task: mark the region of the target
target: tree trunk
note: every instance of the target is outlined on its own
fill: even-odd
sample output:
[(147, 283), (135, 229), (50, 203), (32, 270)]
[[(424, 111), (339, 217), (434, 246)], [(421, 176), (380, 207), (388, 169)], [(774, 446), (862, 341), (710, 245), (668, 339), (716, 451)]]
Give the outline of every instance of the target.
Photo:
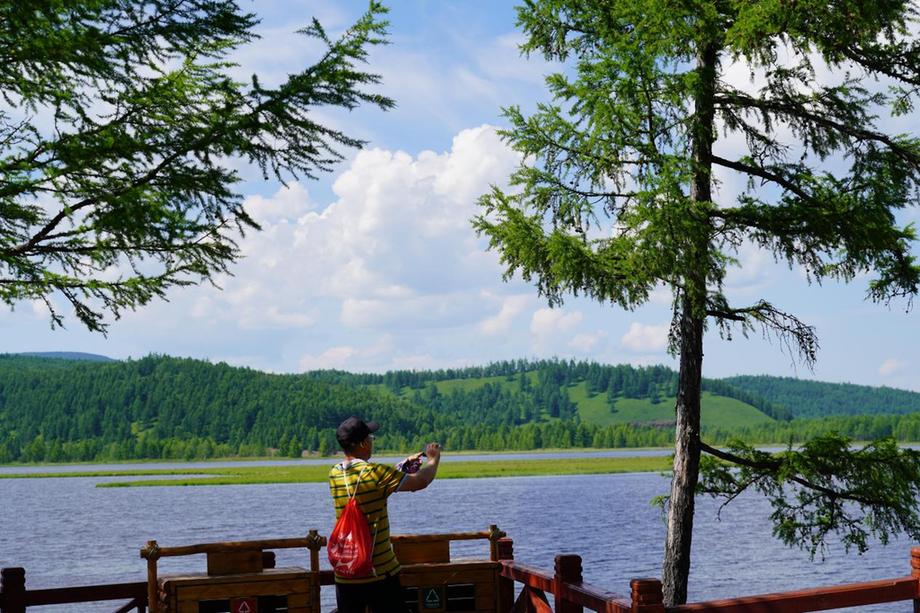
[(693, 525), (695, 489), (698, 481), (700, 450), (700, 402), (702, 359), (703, 318), (694, 315), (689, 298), (684, 298), (680, 320), (680, 368), (676, 410), (675, 448), (671, 488), (668, 510), (667, 533), (662, 578), (665, 605), (671, 606), (686, 603), (687, 593)]
[(708, 257), (710, 234), (707, 210), (711, 201), (711, 165), (714, 124), (713, 101), (717, 61), (717, 47), (710, 45), (699, 50), (696, 66), (700, 76), (694, 98), (695, 122), (692, 138), (694, 175), (690, 190), (690, 213), (698, 223), (698, 230), (690, 238), (685, 263), (678, 326), (679, 333), (680, 367), (676, 407), (675, 449), (662, 577), (664, 602), (668, 607), (686, 603), (691, 556), (695, 490), (698, 482), (700, 451), (700, 402), (703, 352), (703, 334), (706, 308)]

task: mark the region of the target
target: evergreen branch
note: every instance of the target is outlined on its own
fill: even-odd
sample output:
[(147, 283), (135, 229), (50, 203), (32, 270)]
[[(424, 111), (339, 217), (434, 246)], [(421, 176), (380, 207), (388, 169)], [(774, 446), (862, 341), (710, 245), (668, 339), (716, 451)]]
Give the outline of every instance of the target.
[(4, 257), (12, 257), (26, 254), (36, 245), (46, 239), (51, 233), (65, 218), (69, 217), (75, 212), (98, 204), (102, 201), (116, 198), (132, 190), (147, 184), (157, 177), (163, 169), (189, 152), (185, 150), (178, 150), (167, 156), (156, 165), (134, 181), (117, 190), (88, 197), (72, 205), (66, 206), (53, 217), (37, 232), (28, 240), (10, 249), (3, 250), (0, 254)]
[(568, 184), (549, 173), (541, 173), (541, 179), (548, 184), (571, 194), (585, 198), (610, 198), (631, 199), (639, 196), (641, 192), (632, 191), (624, 192), (619, 191), (613, 192), (605, 192), (581, 189), (577, 188), (574, 184)]
[(823, 548), (830, 533), (838, 533), (847, 548), (854, 546), (861, 552), (867, 548), (869, 535), (874, 535), (884, 543), (893, 534), (905, 532), (912, 538), (920, 537), (920, 521), (914, 501), (920, 492), (920, 453), (910, 449), (900, 449), (894, 439), (882, 439), (858, 449), (852, 449), (850, 439), (833, 433), (812, 438), (799, 448), (776, 453), (761, 451), (739, 441), (730, 442), (727, 452), (701, 442), (699, 447), (712, 458), (701, 462), (701, 478), (697, 492), (733, 500), (741, 492), (752, 487), (769, 499), (773, 508), (774, 534), (786, 543), (809, 547), (812, 555)]
[[(158, 164), (136, 180), (108, 193), (103, 193), (88, 197), (74, 204), (66, 206), (53, 217), (37, 232), (28, 240), (12, 248), (0, 252), (5, 258), (25, 254), (41, 241), (46, 240), (60, 223), (75, 212), (98, 204), (104, 200), (114, 199), (128, 192), (151, 182), (169, 165), (192, 152), (206, 150), (210, 144), (220, 140), (224, 134), (234, 133), (242, 126), (258, 121), (259, 116), (270, 107), (282, 107), (302, 94), (295, 87), (283, 87), (271, 96), (262, 101), (233, 123), (220, 122), (205, 135), (168, 155)], [(341, 53), (341, 47), (358, 39), (360, 35), (357, 29), (353, 28), (346, 32), (337, 43), (332, 43), (322, 59), (300, 76), (305, 77), (312, 74), (319, 66), (328, 64)], [(96, 130), (80, 134), (87, 136), (100, 132), (124, 121), (130, 113), (126, 113), (115, 123), (101, 124)], [(348, 144), (361, 145), (360, 141), (349, 141)]]
[(742, 333), (746, 336), (757, 324), (761, 325), (765, 336), (775, 335), (785, 352), (793, 358), (797, 354), (809, 368), (816, 362), (819, 345), (815, 328), (791, 314), (780, 310), (764, 299), (749, 307), (737, 308), (730, 308), (727, 300), (721, 293), (710, 295), (707, 304), (706, 315), (716, 319), (723, 336), (731, 337), (728, 322), (741, 323)]
[[(734, 161), (728, 160), (719, 156), (713, 155), (711, 160), (714, 164), (752, 176), (761, 178), (774, 183), (782, 187), (786, 190), (794, 194), (806, 202), (813, 201), (813, 196), (802, 189), (799, 185), (783, 176), (767, 169), (738, 161)], [(713, 216), (721, 216), (721, 212), (718, 210), (713, 211)]]
[(838, 52), (848, 59), (872, 72), (877, 73), (916, 87), (920, 87), (920, 75), (917, 71), (918, 62), (920, 62), (920, 45), (913, 43), (905, 43), (897, 49), (898, 45), (888, 45), (887, 49), (880, 45), (871, 45), (863, 48), (853, 45), (839, 46), (835, 40), (827, 40), (833, 50)]
[(768, 113), (795, 118), (832, 131), (859, 141), (869, 141), (882, 143), (911, 166), (920, 172), (920, 153), (906, 147), (887, 134), (855, 126), (848, 125), (832, 119), (828, 116), (810, 112), (801, 101), (758, 98), (735, 91), (730, 93), (716, 94), (713, 99), (714, 103), (717, 107), (721, 105), (727, 108), (736, 107), (755, 109)]
[[(228, 61), (201, 62), (203, 58), (220, 58), (253, 36), (254, 16), (242, 13), (236, 3), (210, 0), (152, 0), (142, 6), (128, 0), (88, 3), (66, 2), (36, 9), (36, 0), (25, 0), (0, 8), (7, 26), (0, 35), (0, 56), (10, 56), (0, 67), (0, 94), (11, 105), (28, 110), (48, 109), (54, 120), (47, 136), (27, 124), (15, 125), (0, 111), (0, 213), (1, 301), (12, 306), (19, 299), (40, 299), (48, 304), (54, 326), (63, 321), (47, 296), (58, 290), (90, 330), (105, 330), (101, 312), (141, 306), (170, 287), (208, 280), (240, 256), (234, 237), (219, 230), (232, 223), (239, 233), (258, 226), (243, 207), (235, 188), (238, 172), (216, 160), (237, 155), (281, 180), (328, 169), (343, 157), (337, 147), (363, 146), (364, 142), (312, 120), (312, 108), (323, 105), (352, 109), (365, 101), (386, 110), (394, 101), (364, 90), (381, 79), (355, 65), (366, 62), (368, 46), (385, 43), (386, 22), (378, 18), (387, 10), (374, 0), (364, 15), (339, 38), (328, 39), (317, 21), (300, 33), (320, 38), (325, 45), (321, 58), (274, 89), (261, 88), (255, 75), (249, 88), (230, 79)], [(104, 270), (122, 263), (130, 266), (131, 276), (115, 284), (98, 279)], [(53, 194), (59, 209), (47, 211), (27, 199), (45, 193)], [(163, 274), (148, 276), (144, 262), (156, 263)], [(100, 104), (115, 110), (103, 112), (90, 110)]]
[[(781, 459), (774, 458), (753, 460), (749, 458), (718, 449), (700, 441), (701, 450), (724, 461), (741, 466), (772, 474), (778, 474), (784, 465)], [(836, 500), (847, 500), (867, 505), (879, 504), (882, 499), (872, 499), (847, 491), (837, 490), (814, 483), (798, 475), (789, 475), (787, 479), (798, 484)], [(749, 487), (755, 481), (751, 480), (743, 488)], [(739, 490), (733, 497), (740, 494)]]

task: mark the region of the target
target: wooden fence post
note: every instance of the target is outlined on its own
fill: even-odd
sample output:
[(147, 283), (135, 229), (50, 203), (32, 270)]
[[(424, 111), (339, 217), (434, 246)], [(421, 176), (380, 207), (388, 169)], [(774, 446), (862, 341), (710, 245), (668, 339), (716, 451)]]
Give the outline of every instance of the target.
[(321, 536), (316, 529), (310, 529), (306, 538), (307, 540), (307, 547), (310, 552), (310, 570), (313, 583), (310, 595), (310, 606), (312, 611), (320, 611), (321, 604), (320, 568), (319, 560), (320, 556), (319, 551), (325, 546), (327, 542), (326, 538)]
[[(511, 611), (514, 605), (514, 581), (499, 574), (497, 580), (497, 611)], [(497, 540), (496, 545), (497, 561), (514, 561), (513, 548), (513, 539), (505, 537)]]
[(25, 597), (26, 593), (25, 584), (25, 570), (20, 567), (0, 569), (0, 592), (3, 596), (3, 605), (0, 612), (5, 613), (25, 613), (26, 609), (25, 604)]
[(664, 613), (663, 594), (660, 580), (653, 578), (632, 579), (630, 583), (631, 589), (631, 609), (632, 613)]
[(160, 610), (158, 578), (157, 573), (157, 562), (160, 556), (160, 548), (155, 540), (149, 540), (144, 548), (140, 552), (141, 557), (147, 559), (147, 582), (148, 608), (151, 613), (159, 613)]
[(497, 552), (498, 560), (514, 560), (513, 549), (513, 539), (506, 537), (497, 540)]
[(915, 597), (913, 601), (913, 609), (914, 613), (920, 613), (920, 547), (913, 547), (911, 550), (911, 575), (917, 582)]
[(583, 607), (569, 602), (563, 599), (560, 594), (562, 585), (566, 583), (571, 584), (580, 584), (582, 581), (582, 561), (580, 556), (571, 554), (560, 554), (555, 556), (554, 599), (554, 609), (556, 613), (583, 613)]

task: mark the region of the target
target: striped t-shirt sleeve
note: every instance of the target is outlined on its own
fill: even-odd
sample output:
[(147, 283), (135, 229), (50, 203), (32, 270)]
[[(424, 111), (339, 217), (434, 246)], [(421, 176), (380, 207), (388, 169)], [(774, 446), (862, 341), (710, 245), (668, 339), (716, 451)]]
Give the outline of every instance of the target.
[(405, 473), (387, 465), (379, 464), (375, 464), (375, 475), (379, 489), (383, 491), (386, 497), (397, 491), (406, 475)]

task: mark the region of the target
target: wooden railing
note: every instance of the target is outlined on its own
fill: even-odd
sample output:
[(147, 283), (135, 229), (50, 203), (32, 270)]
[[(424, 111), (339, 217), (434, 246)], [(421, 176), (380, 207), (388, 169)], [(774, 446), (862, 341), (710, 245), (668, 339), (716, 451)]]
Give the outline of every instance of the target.
[[(693, 603), (672, 607), (664, 607), (661, 582), (657, 579), (633, 579), (630, 583), (631, 593), (628, 599), (582, 582), (581, 559), (578, 555), (557, 555), (555, 559), (555, 571), (552, 575), (515, 562), (512, 554), (502, 561), (504, 578), (523, 584), (523, 588), (513, 608), (515, 613), (580, 613), (585, 609), (605, 613), (750, 613), (772, 612), (795, 613), (828, 610), (895, 602), (912, 602), (914, 613), (920, 613), (920, 547), (914, 547), (911, 552), (911, 575), (892, 579), (848, 584)], [(547, 593), (554, 597), (554, 608), (550, 608)]]
[[(515, 561), (512, 542), (492, 525), (488, 531), (450, 534), (394, 536), (394, 542), (416, 561), (408, 561), (407, 569), (415, 565), (415, 573), (429, 561), (437, 566), (450, 541), (480, 539), (490, 541), (490, 560), (501, 564), (497, 587), (498, 609), (501, 613), (582, 613), (585, 609), (602, 613), (747, 613), (773, 612), (794, 613), (898, 602), (912, 602), (915, 613), (920, 613), (920, 546), (911, 550), (911, 575), (898, 578), (692, 603), (674, 607), (664, 607), (661, 582), (657, 579), (632, 579), (630, 596), (622, 596), (583, 582), (581, 556), (569, 554), (556, 555), (554, 572), (548, 573)], [(0, 613), (25, 613), (27, 607), (112, 600), (129, 600), (115, 613), (146, 612), (148, 605), (147, 582), (32, 590), (25, 588), (25, 571), (20, 568), (4, 568), (0, 574)], [(332, 570), (318, 570), (318, 546), (323, 540), (312, 531), (308, 539), (284, 539), (257, 542), (261, 546), (270, 546), (274, 548), (305, 547), (311, 551), (311, 572), (318, 573), (318, 585), (329, 586), (335, 584)], [(253, 542), (197, 545), (179, 548), (157, 548), (154, 543), (147, 544), (148, 562), (161, 556), (238, 551), (251, 548)], [(274, 555), (265, 551), (265, 569), (274, 566)], [(516, 583), (522, 586), (518, 599), (514, 598)]]
[(615, 613), (630, 611), (630, 601), (618, 595), (583, 582), (581, 576), (581, 558), (576, 555), (556, 555), (555, 560), (555, 574), (551, 575), (514, 561), (502, 561), (503, 566), (502, 577), (523, 584), (523, 588), (514, 606), (514, 611), (546, 613), (551, 611), (547, 594), (553, 597), (554, 610), (558, 613), (578, 613), (585, 608), (595, 611)]
[[(140, 556), (147, 560), (147, 602), (151, 613), (158, 613), (160, 609), (158, 593), (158, 560), (165, 557), (174, 557), (201, 554), (208, 554), (209, 575), (212, 565), (224, 567), (229, 562), (234, 567), (254, 565), (255, 569), (260, 571), (264, 568), (265, 554), (270, 549), (307, 549), (310, 553), (310, 572), (319, 573), (319, 552), (326, 543), (326, 538), (318, 534), (318, 530), (309, 530), (307, 537), (230, 542), (207, 543), (176, 547), (160, 547), (155, 540), (148, 541), (145, 547), (140, 550)], [(317, 609), (319, 595), (317, 590), (313, 597)], [(229, 572), (229, 568), (219, 568), (218, 573)]]
[(30, 590), (25, 589), (25, 570), (21, 568), (3, 568), (0, 572), (0, 613), (25, 613), (27, 607), (118, 600), (129, 600), (126, 604), (115, 610), (114, 613), (127, 613), (131, 611), (145, 612), (147, 608), (146, 583), (142, 582)]

